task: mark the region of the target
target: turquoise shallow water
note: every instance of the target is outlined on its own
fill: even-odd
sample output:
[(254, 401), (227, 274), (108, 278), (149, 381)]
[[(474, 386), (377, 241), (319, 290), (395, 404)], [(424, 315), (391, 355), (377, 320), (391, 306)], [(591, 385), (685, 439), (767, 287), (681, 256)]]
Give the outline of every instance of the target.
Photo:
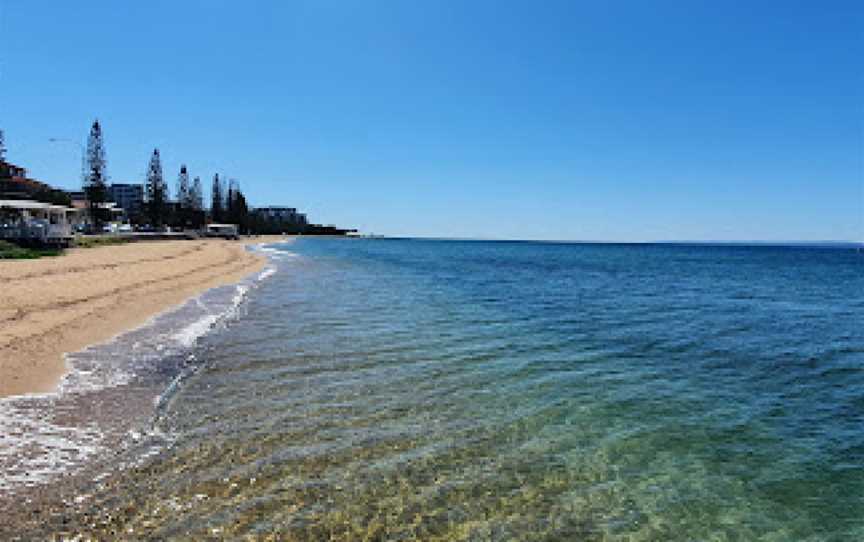
[(116, 466), (95, 485), (84, 475), (67, 485), (83, 498), (40, 515), (36, 526), (21, 518), (18, 528), (106, 536), (173, 538), (257, 536), (309, 540), (862, 540), (864, 531), (864, 257), (850, 250), (814, 248), (556, 244), (436, 241), (309, 239), (272, 247), (274, 273), (249, 293), (238, 316), (194, 345), (194, 363), (155, 362), (145, 381), (175, 382), (162, 397), (151, 424), (167, 442), (145, 458), (135, 446), (111, 459)]

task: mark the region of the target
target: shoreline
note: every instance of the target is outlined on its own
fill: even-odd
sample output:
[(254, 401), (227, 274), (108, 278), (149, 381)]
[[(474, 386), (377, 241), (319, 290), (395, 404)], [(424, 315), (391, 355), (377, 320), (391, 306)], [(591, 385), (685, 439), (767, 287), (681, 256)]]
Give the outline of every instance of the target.
[(62, 256), (32, 260), (15, 260), (0, 263), (0, 366), (0, 398), (56, 392), (64, 376), (70, 371), (64, 355), (101, 343), (144, 324), (153, 317), (213, 288), (235, 283), (265, 267), (267, 257), (246, 250), (248, 246), (285, 240), (284, 236), (267, 236), (235, 242), (212, 239), (145, 242), (72, 250)]

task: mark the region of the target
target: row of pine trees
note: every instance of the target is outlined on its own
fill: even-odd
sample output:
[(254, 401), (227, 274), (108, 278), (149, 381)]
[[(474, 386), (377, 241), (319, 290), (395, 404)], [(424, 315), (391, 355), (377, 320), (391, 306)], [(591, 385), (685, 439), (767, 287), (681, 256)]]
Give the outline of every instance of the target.
[[(213, 179), (209, 212), (204, 206), (204, 198), (201, 180), (197, 176), (190, 182), (187, 167), (182, 165), (178, 176), (175, 197), (172, 202), (164, 177), (159, 150), (155, 148), (150, 159), (145, 182), (145, 203), (140, 216), (131, 218), (138, 224), (146, 224), (158, 229), (168, 226), (177, 229), (199, 229), (209, 220), (215, 223), (227, 222), (238, 225), (242, 233), (248, 233), (252, 223), (247, 202), (236, 180), (231, 179), (227, 186), (217, 173)], [(90, 214), (97, 231), (108, 220), (107, 211), (102, 205), (107, 201), (108, 177), (106, 171), (107, 164), (102, 129), (97, 119), (91, 127), (86, 152), (83, 188), (90, 205)]]

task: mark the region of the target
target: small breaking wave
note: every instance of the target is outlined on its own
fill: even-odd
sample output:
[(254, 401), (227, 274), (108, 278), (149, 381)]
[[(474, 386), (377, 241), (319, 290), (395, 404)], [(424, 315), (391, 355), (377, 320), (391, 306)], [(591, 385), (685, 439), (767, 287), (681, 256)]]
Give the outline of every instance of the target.
[[(260, 252), (266, 254), (271, 261), (276, 261), (293, 258), (297, 258), (299, 255), (286, 249), (285, 246), (294, 241), (288, 240), (275, 245), (267, 244), (254, 245), (249, 248), (256, 252)], [(268, 269), (266, 269), (261, 274), (268, 273)]]
[[(140, 446), (152, 431), (153, 414), (163, 398), (189, 374), (197, 361), (193, 350), (201, 338), (237, 316), (250, 291), (277, 271), (272, 263), (261, 272), (235, 285), (211, 289), (175, 308), (157, 315), (141, 326), (118, 335), (111, 340), (64, 356), (69, 369), (55, 392), (0, 399), (0, 498), (29, 487), (39, 486), (109, 453), (118, 453), (130, 445)], [(156, 441), (163, 444), (168, 441), (161, 433)]]
[(258, 279), (259, 281), (268, 278), (277, 272), (275, 267), (268, 267), (259, 274)]
[[(173, 334), (172, 337), (173, 341), (183, 347), (188, 348), (195, 345), (198, 339), (210, 332), (218, 323), (227, 319), (234, 314), (242, 302), (249, 290), (249, 286), (241, 284), (236, 286), (236, 291), (223, 311), (210, 312), (205, 309), (200, 317), (184, 327), (180, 331)], [(200, 307), (204, 305), (199, 298), (197, 301)]]

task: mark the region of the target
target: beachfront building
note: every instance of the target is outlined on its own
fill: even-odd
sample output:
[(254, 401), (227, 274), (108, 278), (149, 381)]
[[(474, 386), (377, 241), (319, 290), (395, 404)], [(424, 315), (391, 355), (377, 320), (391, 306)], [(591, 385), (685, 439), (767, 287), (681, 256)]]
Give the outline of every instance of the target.
[(13, 199), (2, 199), (0, 203), (0, 239), (11, 241), (22, 244), (43, 245), (68, 245), (72, 237), (72, 225), (80, 211), (70, 207), (31, 200)]
[(0, 190), (8, 191), (23, 190), (23, 187), (13, 186), (12, 183), (23, 183), (26, 179), (26, 170), (23, 168), (0, 159), (0, 182), (9, 184), (4, 184), (0, 186)]
[(250, 214), (252, 229), (259, 233), (271, 234), (294, 233), (302, 233), (307, 228), (308, 224), (306, 214), (297, 212), (297, 208), (272, 206), (270, 207), (262, 207), (253, 209)]
[(26, 169), (0, 159), (0, 199), (11, 199), (22, 200), (26, 199), (61, 205), (68, 205), (69, 199), (65, 192), (54, 188), (47, 184), (28, 177)]
[(307, 219), (305, 213), (298, 213), (296, 208), (286, 207), (271, 206), (267, 207), (256, 208), (254, 212), (258, 214), (261, 218), (269, 222), (296, 225), (307, 225)]
[(123, 210), (127, 218), (131, 218), (140, 216), (143, 210), (144, 200), (144, 188), (143, 184), (114, 183), (107, 187), (107, 200), (114, 202)]
[(68, 192), (70, 199), (70, 205), (80, 208), (86, 208), (88, 201), (85, 191), (71, 191)]
[(301, 233), (308, 225), (308, 221), (306, 215), (298, 212), (296, 208), (277, 206), (271, 206), (269, 207), (261, 207), (253, 209), (251, 214), (257, 229), (265, 233)]
[[(90, 215), (90, 203), (83, 192), (72, 192), (72, 198), (71, 205), (77, 212), (72, 223), (72, 227), (79, 231), (90, 231), (93, 225), (92, 217)], [(124, 210), (115, 203), (110, 201), (98, 204), (98, 207), (104, 211), (103, 215), (106, 217), (109, 224), (122, 222), (124, 217)]]

